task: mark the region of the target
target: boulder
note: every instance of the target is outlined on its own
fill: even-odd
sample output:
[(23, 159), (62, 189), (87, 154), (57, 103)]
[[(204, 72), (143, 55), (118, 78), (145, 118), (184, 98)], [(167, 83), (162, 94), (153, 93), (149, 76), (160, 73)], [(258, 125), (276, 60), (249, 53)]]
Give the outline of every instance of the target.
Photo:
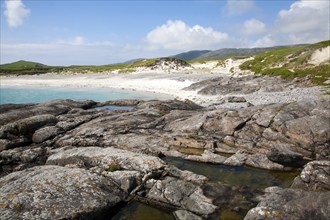
[(146, 196), (148, 199), (153, 200), (164, 203), (173, 205), (175, 207), (181, 208), (200, 215), (207, 215), (211, 214), (216, 211), (216, 206), (212, 205), (212, 200), (208, 198), (204, 195), (203, 190), (198, 185), (188, 182), (183, 181), (172, 177), (166, 177), (165, 179), (159, 180), (151, 179), (147, 181), (146, 186), (148, 188), (150, 188)]
[(35, 143), (40, 143), (44, 142), (44, 141), (54, 137), (60, 133), (60, 131), (57, 127), (53, 126), (50, 126), (46, 127), (36, 130), (32, 137), (32, 141)]
[(329, 206), (330, 196), (330, 192), (310, 192), (298, 189), (284, 189), (277, 187), (266, 188), (266, 193), (261, 199), (257, 206), (249, 211), (243, 220), (284, 220), (290, 219), (291, 220), (326, 220), (330, 218), (330, 211)]
[(105, 212), (114, 211), (115, 206), (127, 198), (127, 194), (120, 190), (107, 179), (98, 175), (89, 172), (83, 169), (75, 168), (69, 168), (57, 166), (40, 166), (17, 172), (14, 172), (0, 179), (0, 207), (1, 219), (64, 219), (95, 218), (99, 217)]
[(272, 170), (284, 170), (285, 167), (283, 165), (273, 162), (268, 159), (266, 155), (258, 153), (257, 154), (249, 155), (247, 157), (245, 164), (249, 166), (260, 168)]
[(58, 122), (55, 116), (48, 114), (45, 115), (38, 115), (22, 119), (5, 125), (0, 128), (0, 142), (0, 150), (4, 150), (28, 144), (32, 142), (31, 138), (34, 132), (40, 128), (51, 125), (54, 125)]
[(312, 161), (307, 164), (302, 171), (300, 175), (295, 178), (291, 186), (291, 188), (298, 188), (306, 190), (330, 190), (330, 161)]
[(300, 154), (287, 149), (278, 149), (274, 148), (267, 154), (267, 158), (273, 162), (281, 164), (287, 166), (296, 167), (296, 166), (300, 167), (302, 162), (303, 162), (303, 155)]

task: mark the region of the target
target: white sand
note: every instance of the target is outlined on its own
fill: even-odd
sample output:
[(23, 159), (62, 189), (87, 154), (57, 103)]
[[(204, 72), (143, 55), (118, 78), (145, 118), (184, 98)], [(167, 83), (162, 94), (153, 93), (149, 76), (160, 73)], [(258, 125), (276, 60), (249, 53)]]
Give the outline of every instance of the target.
[(310, 64), (319, 65), (322, 63), (330, 61), (330, 46), (326, 46), (328, 47), (325, 47), (315, 51), (312, 55), (309, 61)]
[[(222, 103), (220, 100), (226, 96), (221, 95), (209, 96), (197, 94), (197, 91), (186, 91), (181, 89), (189, 86), (193, 83), (208, 79), (219, 77), (230, 77), (228, 76), (240, 77), (242, 71), (231, 73), (230, 68), (238, 68), (239, 64), (246, 60), (233, 60), (229, 59), (223, 67), (217, 67), (212, 61), (199, 68), (211, 68), (212, 71), (204, 72), (197, 68), (193, 70), (182, 70), (178, 72), (172, 73), (165, 72), (160, 70), (151, 72), (147, 69), (143, 69), (135, 73), (109, 73), (87, 74), (48, 74), (28, 76), (19, 76), (1, 77), (0, 86), (5, 87), (11, 86), (20, 87), (25, 87), (29, 86), (38, 87), (58, 87), (81, 88), (110, 88), (131, 90), (143, 92), (149, 92), (168, 95), (181, 100), (189, 99), (204, 106), (217, 105), (220, 107), (231, 107), (235, 108), (244, 107), (246, 103), (241, 104), (233, 103)], [(291, 88), (286, 91), (280, 92), (258, 92), (251, 94), (235, 94), (235, 96), (244, 96), (247, 101), (255, 105), (284, 102), (311, 100), (320, 98), (321, 91), (319, 87), (314, 87), (310, 88)]]

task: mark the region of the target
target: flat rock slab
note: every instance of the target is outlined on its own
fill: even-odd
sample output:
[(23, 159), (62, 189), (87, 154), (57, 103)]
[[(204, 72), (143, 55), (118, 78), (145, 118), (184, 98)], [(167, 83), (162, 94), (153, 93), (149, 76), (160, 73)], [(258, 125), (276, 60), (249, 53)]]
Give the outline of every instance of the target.
[(77, 168), (69, 168), (57, 166), (52, 166), (46, 165), (24, 170), (25, 171), (14, 172), (0, 179), (0, 211), (2, 220), (8, 219), (67, 219), (78, 218), (81, 216), (96, 217), (104, 211), (114, 206), (127, 198), (127, 194), (120, 190), (105, 178), (89, 172), (83, 169)]
[(63, 166), (67, 164), (73, 164), (85, 166), (90, 167), (98, 166), (104, 169), (103, 171), (109, 170), (112, 171), (115, 169), (133, 170), (138, 171), (145, 173), (155, 171), (163, 170), (166, 164), (160, 159), (156, 157), (132, 152), (111, 147), (107, 148), (95, 147), (82, 147), (72, 149), (59, 151), (59, 152), (50, 156), (47, 160), (47, 164), (55, 165), (59, 165)]

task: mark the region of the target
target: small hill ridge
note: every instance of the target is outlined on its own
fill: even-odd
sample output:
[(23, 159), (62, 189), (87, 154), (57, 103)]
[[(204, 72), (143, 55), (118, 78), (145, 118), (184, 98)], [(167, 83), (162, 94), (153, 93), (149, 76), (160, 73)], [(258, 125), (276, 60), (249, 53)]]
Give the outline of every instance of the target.
[(324, 85), (330, 78), (330, 41), (324, 41), (315, 44), (309, 45), (295, 46), (276, 49), (265, 52), (255, 55), (253, 60), (250, 60), (241, 64), (240, 67), (241, 70), (249, 70), (257, 74), (280, 76), (284, 78), (291, 79), (298, 77), (299, 78), (307, 77), (315, 84)]

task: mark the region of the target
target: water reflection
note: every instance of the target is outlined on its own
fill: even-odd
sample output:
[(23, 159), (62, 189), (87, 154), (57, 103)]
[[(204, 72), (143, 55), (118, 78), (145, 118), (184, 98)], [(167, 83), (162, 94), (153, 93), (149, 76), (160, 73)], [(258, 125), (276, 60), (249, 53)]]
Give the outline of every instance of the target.
[(131, 201), (112, 218), (112, 220), (173, 220), (175, 219), (172, 214), (171, 211), (163, 209), (156, 208), (152, 206), (136, 201)]
[(221, 165), (198, 163), (200, 162), (189, 161), (179, 158), (166, 157), (162, 159), (169, 164), (173, 165), (183, 170), (188, 170), (201, 175), (208, 177), (211, 182), (215, 182), (221, 185), (238, 186), (246, 186), (255, 189), (263, 189), (267, 187), (272, 186), (289, 187), (291, 183), (295, 176), (299, 175), (299, 170), (289, 171), (291, 172), (276, 171), (272, 171), (248, 167), (244, 166), (236, 167)]
[[(208, 177), (210, 181), (204, 188), (206, 195), (214, 199), (214, 203), (219, 207), (219, 211), (210, 217), (211, 220), (232, 220), (243, 219), (249, 209), (255, 206), (257, 202), (255, 200), (256, 195), (261, 195), (264, 188), (271, 186), (289, 187), (293, 179), (301, 172), (298, 170), (288, 172), (278, 171), (272, 171), (242, 166), (240, 167), (233, 167), (221, 165), (208, 164), (185, 160), (180, 158), (166, 157), (162, 159), (168, 164), (173, 165), (183, 170), (188, 170)], [(136, 201), (132, 201), (115, 215), (111, 220), (174, 220), (171, 211), (157, 208)]]

